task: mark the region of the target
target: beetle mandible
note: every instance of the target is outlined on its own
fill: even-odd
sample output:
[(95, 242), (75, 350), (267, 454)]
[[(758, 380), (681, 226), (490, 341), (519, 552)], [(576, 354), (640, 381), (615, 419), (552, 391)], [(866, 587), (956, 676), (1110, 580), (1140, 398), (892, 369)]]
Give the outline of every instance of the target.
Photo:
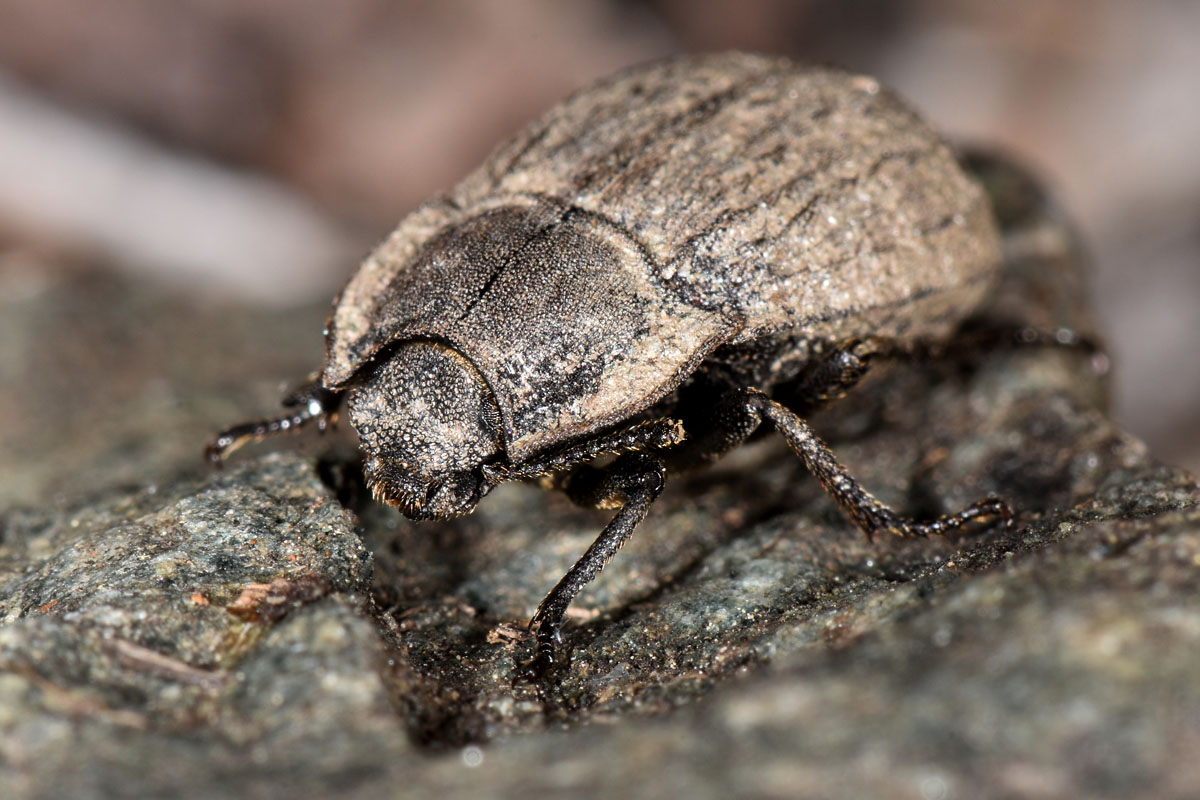
[(617, 509), (597, 540), (542, 601), (529, 624), (536, 642), (529, 675), (553, 664), (567, 607), (645, 518), (668, 473), (712, 461), (746, 440), (765, 419), (777, 429), (855, 524), (865, 532), (923, 536), (1011, 517), (1004, 502), (990, 497), (942, 519), (921, 523), (899, 516), (860, 487), (790, 404), (810, 408), (844, 394), (875, 359), (948, 338), (997, 281), (1001, 261), (999, 237), (984, 191), (961, 170), (949, 146), (900, 101), (871, 78), (765, 56), (727, 53), (677, 57), (625, 71), (568, 97), (504, 145), (456, 187), (423, 203), (367, 258), (336, 299), (326, 331), (326, 363), (313, 382), (284, 401), (293, 411), (277, 419), (234, 426), (218, 435), (206, 452), (215, 463), (244, 442), (316, 424), (324, 430), (344, 399), (363, 451), (365, 477), (374, 495), (416, 520), (469, 514), (491, 489), (504, 481), (540, 479), (585, 505)]

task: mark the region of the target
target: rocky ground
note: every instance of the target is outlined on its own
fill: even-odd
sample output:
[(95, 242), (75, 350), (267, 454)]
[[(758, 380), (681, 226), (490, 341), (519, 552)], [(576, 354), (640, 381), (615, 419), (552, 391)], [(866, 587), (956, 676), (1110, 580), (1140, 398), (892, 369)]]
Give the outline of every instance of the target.
[[(1006, 497), (1018, 512), (1013, 526), (943, 541), (864, 540), (773, 436), (708, 471), (672, 481), (637, 536), (577, 602), (566, 635), (572, 661), (537, 684), (513, 682), (518, 664), (531, 653), (519, 626), (608, 518), (528, 486), (505, 486), (459, 522), (414, 524), (368, 500), (358, 487), (350, 432), (246, 449), (219, 472), (202, 463), (201, 448), (216, 427), (272, 410), (284, 382), (300, 380), (318, 361), (324, 308), (269, 314), (192, 301), (132, 282), (10, 260), (0, 272), (0, 509), (0, 778), (6, 797), (518, 797), (537, 796), (842, 797), (1190, 797), (1200, 785), (1200, 507), (1196, 478), (1162, 463), (1107, 418), (1104, 359), (1079, 348), (993, 348), (958, 363), (917, 364), (887, 372), (814, 421), (858, 478), (885, 500), (913, 514), (947, 513), (991, 492)], [(1073, 248), (1059, 226), (1000, 196), (1010, 225), (1011, 280), (988, 312), (995, 318), (1089, 330)]]

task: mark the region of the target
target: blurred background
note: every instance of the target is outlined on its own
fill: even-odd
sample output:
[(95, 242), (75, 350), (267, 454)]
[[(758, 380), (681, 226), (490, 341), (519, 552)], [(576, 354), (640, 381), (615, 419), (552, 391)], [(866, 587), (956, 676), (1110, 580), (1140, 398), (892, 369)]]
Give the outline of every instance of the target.
[[(8, 309), (67, 276), (113, 271), (191, 302), (291, 307), (327, 301), (359, 260), (419, 200), (456, 180), (531, 117), (585, 82), (626, 65), (669, 53), (738, 47), (786, 54), (876, 74), (900, 91), (934, 123), (960, 141), (997, 147), (1037, 171), (1078, 222), (1095, 260), (1094, 297), (1115, 364), (1116, 416), (1165, 460), (1200, 470), (1200, 44), (1200, 3), (1177, 0), (977, 0), (439, 0), (172, 0), (0, 0), (0, 293)], [(9, 340), (0, 347), (20, 350), (26, 343)]]

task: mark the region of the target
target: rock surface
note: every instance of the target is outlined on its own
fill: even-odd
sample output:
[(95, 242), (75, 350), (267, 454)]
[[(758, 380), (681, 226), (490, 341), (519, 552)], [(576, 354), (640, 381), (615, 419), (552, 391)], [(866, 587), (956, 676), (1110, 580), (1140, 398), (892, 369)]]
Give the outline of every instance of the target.
[[(1192, 476), (1161, 464), (1106, 418), (1103, 360), (1080, 348), (993, 348), (961, 363), (918, 364), (884, 371), (815, 421), (856, 476), (886, 501), (918, 516), (948, 512), (991, 492), (1007, 497), (1018, 512), (1013, 526), (950, 540), (866, 542), (774, 436), (745, 449), (710, 471), (672, 481), (637, 536), (577, 602), (567, 636), (572, 662), (537, 685), (514, 683), (515, 666), (531, 652), (519, 629), (546, 591), (600, 530), (607, 517), (526, 486), (503, 487), (462, 521), (414, 524), (366, 500), (357, 488), (349, 433), (248, 450), (221, 472), (207, 471), (198, 453), (214, 427), (271, 409), (281, 381), (299, 379), (316, 364), (324, 308), (273, 315), (190, 304), (136, 285), (6, 267), (0, 274), (0, 372), (6, 385), (0, 429), (0, 779), (7, 797), (321, 797), (570, 796), (1188, 797), (1200, 786), (1200, 666), (1200, 489)], [(1013, 277), (988, 312), (999, 319), (1089, 330), (1072, 243), (1034, 197), (1007, 201), (1016, 184), (998, 197), (1008, 228)]]

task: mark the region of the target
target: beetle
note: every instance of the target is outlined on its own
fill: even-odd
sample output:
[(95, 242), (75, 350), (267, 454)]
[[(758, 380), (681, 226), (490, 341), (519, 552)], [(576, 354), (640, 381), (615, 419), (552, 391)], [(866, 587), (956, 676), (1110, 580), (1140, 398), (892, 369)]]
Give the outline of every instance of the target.
[(863, 490), (799, 413), (844, 395), (874, 362), (950, 338), (999, 278), (1000, 238), (984, 191), (961, 169), (948, 145), (876, 79), (772, 57), (734, 52), (677, 57), (630, 69), (572, 95), (519, 133), (454, 188), (423, 203), (367, 258), (337, 297), (325, 332), (326, 362), (312, 382), (284, 401), (291, 410), (280, 418), (238, 425), (219, 433), (206, 452), (215, 463), (246, 441), (331, 422), (343, 401), (360, 440), (365, 478), (374, 496), (416, 520), (469, 514), (492, 488), (508, 480), (538, 480), (582, 504), (617, 510), (598, 538), (541, 602), (528, 625), (536, 645), (525, 674), (539, 675), (555, 663), (566, 609), (642, 522), (669, 474), (714, 461), (769, 421), (862, 532), (923, 536), (1011, 519), (1006, 503), (990, 496), (952, 515), (925, 522), (904, 518)]

